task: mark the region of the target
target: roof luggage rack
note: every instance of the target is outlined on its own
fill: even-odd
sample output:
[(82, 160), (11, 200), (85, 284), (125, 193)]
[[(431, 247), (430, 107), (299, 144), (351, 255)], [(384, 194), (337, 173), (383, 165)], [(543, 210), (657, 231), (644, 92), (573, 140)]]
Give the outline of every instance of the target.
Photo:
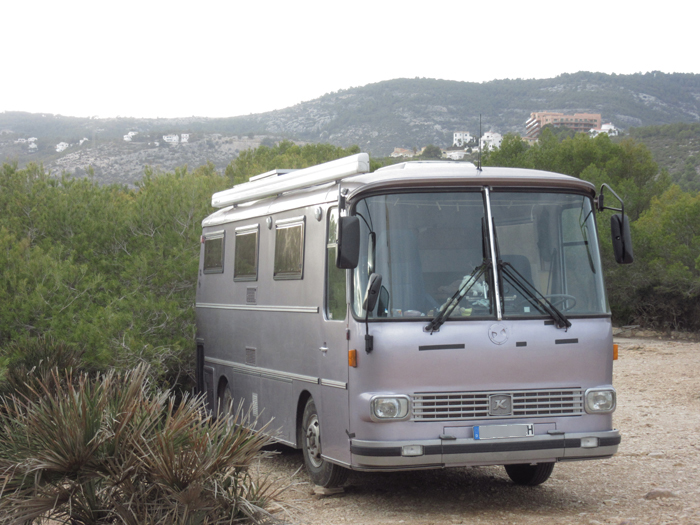
[(212, 197), (212, 206), (216, 208), (223, 208), (261, 199), (297, 189), (305, 188), (343, 179), (350, 176), (369, 172), (369, 156), (366, 152), (354, 155), (307, 168), (296, 170), (279, 169), (266, 172), (251, 178), (248, 182), (237, 185), (230, 189), (215, 193)]

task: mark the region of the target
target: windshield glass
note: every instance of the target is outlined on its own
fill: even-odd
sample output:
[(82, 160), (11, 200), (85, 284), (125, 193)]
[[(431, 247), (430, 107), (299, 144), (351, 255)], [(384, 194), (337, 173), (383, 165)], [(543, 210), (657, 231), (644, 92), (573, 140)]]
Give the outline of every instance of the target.
[[(486, 222), (485, 197), (481, 191), (443, 193), (408, 193), (373, 196), (359, 201), (354, 209), (361, 223), (361, 246), (360, 261), (353, 274), (353, 311), (357, 317), (364, 318), (363, 301), (369, 275), (374, 272), (382, 275), (382, 285), (377, 304), (370, 317), (430, 320), (446, 310), (450, 319), (495, 318), (493, 275)], [(514, 271), (500, 271), (501, 306), (504, 317), (552, 317), (529, 293), (524, 293), (522, 280), (550, 301), (553, 306), (567, 316), (589, 314), (608, 314), (591, 202), (586, 196), (558, 193), (495, 192), (490, 195), (500, 266), (506, 265)]]
[(547, 299), (554, 307), (568, 316), (578, 314), (603, 314), (608, 312), (603, 286), (602, 273), (592, 206), (590, 199), (580, 195), (557, 193), (491, 192), (491, 206), (501, 262), (516, 271), (515, 280), (502, 276), (503, 316), (530, 316), (538, 310), (519, 284), (515, 282), (524, 280)]
[[(431, 317), (457, 291), (465, 276), (469, 276), (483, 261), (482, 226), (484, 215), (484, 202), (482, 192), (456, 193), (413, 193), (377, 196), (362, 200), (355, 208), (355, 214), (361, 217), (361, 249), (360, 262), (354, 273), (354, 307), (356, 315), (365, 316), (362, 306), (368, 275), (373, 271), (382, 275), (382, 286), (377, 307), (370, 315), (393, 318)], [(492, 310), (486, 275), (473, 285), (465, 298), (451, 315), (490, 315)]]

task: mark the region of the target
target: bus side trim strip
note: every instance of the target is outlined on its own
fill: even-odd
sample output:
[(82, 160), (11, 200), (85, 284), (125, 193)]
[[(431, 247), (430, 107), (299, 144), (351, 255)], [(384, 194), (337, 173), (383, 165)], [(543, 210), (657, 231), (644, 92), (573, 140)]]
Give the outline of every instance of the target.
[(270, 312), (308, 313), (319, 313), (319, 306), (287, 306), (265, 305), (222, 304), (210, 303), (196, 303), (196, 308), (222, 309), (229, 310), (261, 311)]
[(237, 363), (231, 361), (210, 357), (205, 357), (205, 361), (211, 363), (228, 367), (239, 373), (247, 374), (261, 377), (271, 379), (286, 381), (290, 382), (297, 381), (314, 384), (318, 384), (343, 389), (347, 388), (346, 383), (330, 380), (320, 379), (316, 377), (279, 371), (275, 370)]

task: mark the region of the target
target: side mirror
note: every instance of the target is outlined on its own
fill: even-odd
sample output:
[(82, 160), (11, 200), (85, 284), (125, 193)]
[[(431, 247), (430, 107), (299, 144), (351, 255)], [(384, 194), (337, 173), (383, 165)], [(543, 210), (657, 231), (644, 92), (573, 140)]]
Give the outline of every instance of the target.
[(369, 278), (363, 303), (363, 307), (369, 316), (369, 312), (374, 310), (379, 297), (382, 284), (382, 276), (376, 273), (372, 273)]
[(632, 263), (634, 259), (632, 245), (629, 220), (626, 215), (616, 214), (611, 217), (611, 229), (613, 249), (616, 262), (620, 264), (628, 264)]
[(359, 259), (360, 235), (360, 225), (358, 216), (345, 216), (338, 219), (337, 245), (336, 260), (336, 267), (343, 269), (353, 269), (357, 267)]

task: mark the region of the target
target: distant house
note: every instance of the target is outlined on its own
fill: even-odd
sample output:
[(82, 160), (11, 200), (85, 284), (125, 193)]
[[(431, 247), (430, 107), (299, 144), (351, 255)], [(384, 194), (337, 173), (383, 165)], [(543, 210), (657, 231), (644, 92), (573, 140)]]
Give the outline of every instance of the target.
[(187, 134), (184, 133), (180, 135), (180, 141), (181, 143), (185, 143), (189, 142), (189, 136), (191, 135)]
[(87, 141), (89, 141), (89, 139), (85, 137), (79, 141), (79, 145), (82, 146), (83, 143)]
[(15, 144), (24, 143), (25, 143), (28, 141), (24, 138), (20, 138), (16, 140), (15, 139)]
[(611, 123), (606, 123), (608, 124), (603, 124), (598, 128), (591, 129), (589, 132), (592, 137), (594, 137), (601, 133), (605, 133), (609, 136), (613, 137), (614, 136), (618, 136), (619, 130)]
[(469, 132), (463, 131), (458, 132), (453, 132), (453, 146), (460, 147), (466, 146), (468, 144), (473, 141), (473, 138)]
[(463, 150), (448, 150), (443, 153), (443, 157), (453, 160), (461, 160), (463, 159), (465, 155), (465, 151)]
[(171, 134), (169, 135), (165, 135), (163, 136), (163, 140), (167, 143), (175, 144), (179, 143), (179, 136), (176, 134)]
[(33, 153), (37, 151), (38, 149), (38, 148), (37, 144), (32, 142), (33, 143), (30, 143), (28, 147), (29, 153)]
[(38, 139), (35, 137), (29, 137), (31, 138), (27, 139), (27, 142), (32, 143), (36, 142)]
[(392, 152), (390, 156), (394, 158), (403, 157), (411, 158), (415, 155), (414, 154), (413, 150), (402, 148), (395, 147), (393, 152)]
[(492, 132), (486, 132), (482, 137), (480, 143), (482, 150), (487, 148), (492, 149), (500, 148), (502, 140), (502, 135), (498, 133)]
[(56, 152), (62, 152), (67, 149), (70, 145), (69, 144), (64, 142), (59, 142), (55, 147)]
[(134, 131), (130, 131), (125, 135), (123, 136), (123, 140), (128, 142), (132, 141), (132, 138), (137, 135), (138, 135), (138, 132)]

